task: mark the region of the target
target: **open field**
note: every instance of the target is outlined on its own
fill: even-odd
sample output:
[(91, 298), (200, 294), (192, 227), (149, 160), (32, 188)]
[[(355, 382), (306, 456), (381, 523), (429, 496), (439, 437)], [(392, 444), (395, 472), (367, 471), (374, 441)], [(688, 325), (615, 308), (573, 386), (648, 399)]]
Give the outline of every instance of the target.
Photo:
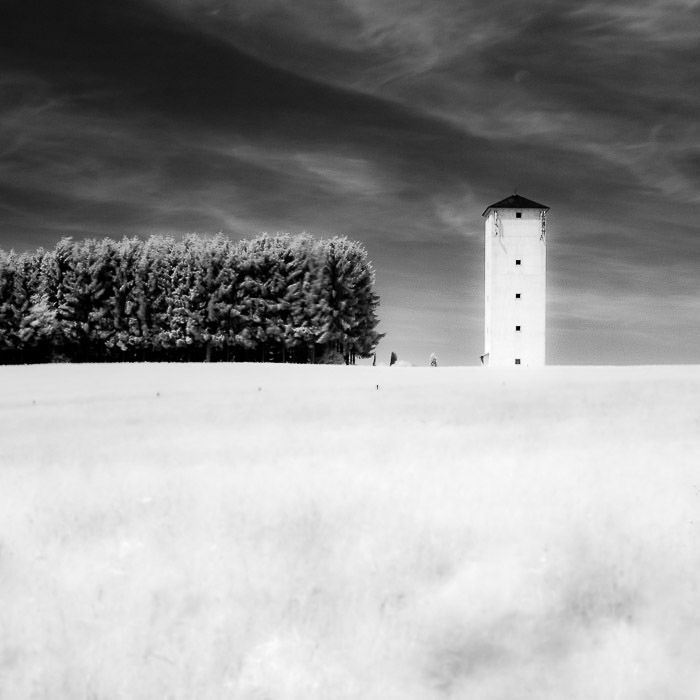
[(0, 367), (0, 698), (175, 698), (265, 700), (434, 700), (439, 699), (698, 700), (700, 688), (700, 367), (515, 369), (211, 365), (72, 365)]

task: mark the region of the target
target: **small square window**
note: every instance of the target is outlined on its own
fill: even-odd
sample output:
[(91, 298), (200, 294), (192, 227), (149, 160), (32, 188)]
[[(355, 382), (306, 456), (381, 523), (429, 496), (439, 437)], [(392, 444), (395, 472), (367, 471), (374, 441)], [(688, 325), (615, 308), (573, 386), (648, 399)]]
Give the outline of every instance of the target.
[(516, 293), (515, 296), (516, 299), (520, 299), (521, 297), (521, 293)]
[(516, 259), (515, 264), (517, 265), (521, 265), (521, 259)]
[(516, 358), (515, 360), (515, 364), (520, 366), (521, 362), (520, 358)]
[(516, 216), (517, 220), (518, 219), (522, 218), (522, 213), (520, 212), (516, 212), (515, 216)]
[(521, 327), (520, 325), (516, 325), (515, 328), (516, 331), (521, 331)]

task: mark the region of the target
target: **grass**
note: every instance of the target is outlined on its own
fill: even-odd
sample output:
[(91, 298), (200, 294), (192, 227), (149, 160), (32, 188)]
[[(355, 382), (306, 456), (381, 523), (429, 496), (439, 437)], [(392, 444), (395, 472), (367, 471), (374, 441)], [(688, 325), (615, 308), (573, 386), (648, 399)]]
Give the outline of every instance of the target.
[(11, 698), (179, 698), (429, 700), (441, 698), (503, 699), (519, 697), (593, 699), (696, 698), (700, 680), (695, 651), (700, 640), (700, 473), (700, 367), (552, 368), (526, 371), (471, 368), (303, 367), (259, 365), (65, 365), (0, 368), (0, 696)]

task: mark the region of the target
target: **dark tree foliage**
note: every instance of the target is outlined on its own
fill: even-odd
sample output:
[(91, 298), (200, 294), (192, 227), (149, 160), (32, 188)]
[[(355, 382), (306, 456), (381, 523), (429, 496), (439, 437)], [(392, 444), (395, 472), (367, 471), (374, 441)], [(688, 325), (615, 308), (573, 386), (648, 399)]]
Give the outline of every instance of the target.
[(179, 241), (161, 235), (142, 240), (134, 238), (75, 241), (63, 238), (54, 249), (20, 254), (0, 250), (0, 363), (139, 361), (214, 361), (337, 362), (354, 363), (357, 357), (371, 357), (382, 335), (377, 332), (379, 298), (374, 292), (374, 271), (363, 246), (344, 237), (320, 240), (305, 236), (278, 235), (233, 242), (221, 235), (207, 238), (191, 235)]

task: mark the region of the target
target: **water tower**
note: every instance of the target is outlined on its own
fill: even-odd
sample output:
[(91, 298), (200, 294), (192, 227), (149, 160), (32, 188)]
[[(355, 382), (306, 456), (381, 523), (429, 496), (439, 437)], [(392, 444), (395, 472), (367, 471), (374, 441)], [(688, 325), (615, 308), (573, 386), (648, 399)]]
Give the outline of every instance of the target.
[(485, 208), (483, 215), (485, 219), (485, 339), (483, 363), (489, 366), (545, 366), (546, 252), (546, 213), (549, 207), (515, 194)]

